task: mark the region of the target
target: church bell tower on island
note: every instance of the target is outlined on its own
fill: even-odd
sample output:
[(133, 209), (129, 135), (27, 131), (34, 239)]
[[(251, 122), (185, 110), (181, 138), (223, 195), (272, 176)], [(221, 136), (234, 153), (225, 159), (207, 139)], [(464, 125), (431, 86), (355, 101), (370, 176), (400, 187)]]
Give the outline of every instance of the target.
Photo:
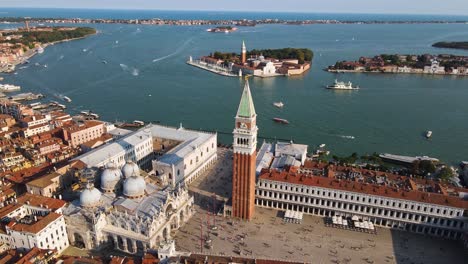
[(242, 43), (241, 54), (241, 63), (244, 64), (247, 62), (247, 51), (244, 40)]
[(234, 151), (233, 164), (232, 193), (232, 216), (246, 220), (252, 219), (255, 208), (255, 171), (256, 157), (257, 135), (256, 114), (249, 86), (248, 80), (246, 80), (244, 88), (235, 120), (235, 127), (233, 133), (233, 153)]

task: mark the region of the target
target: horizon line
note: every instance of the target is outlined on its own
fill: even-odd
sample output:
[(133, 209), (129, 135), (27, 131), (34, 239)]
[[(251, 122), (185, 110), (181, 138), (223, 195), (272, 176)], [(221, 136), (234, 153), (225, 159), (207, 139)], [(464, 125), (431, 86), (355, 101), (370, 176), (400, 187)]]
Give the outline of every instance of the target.
[(414, 16), (423, 15), (448, 16), (457, 16), (468, 17), (468, 14), (452, 14), (418, 13), (409, 13), (401, 12), (403, 13), (391, 12), (387, 13), (379, 12), (372, 12), (368, 13), (364, 12), (346, 12), (316, 11), (262, 11), (240, 10), (224, 10), (202, 9), (197, 10), (193, 9), (168, 9), (146, 8), (117, 8), (81, 7), (8, 7), (0, 6), (0, 8), (21, 9), (55, 9), (78, 10), (97, 10), (120, 11), (124, 10), (131, 11), (164, 11), (187, 12), (228, 12), (262, 13), (266, 13), (307, 14), (342, 14), (365, 15), (416, 15)]

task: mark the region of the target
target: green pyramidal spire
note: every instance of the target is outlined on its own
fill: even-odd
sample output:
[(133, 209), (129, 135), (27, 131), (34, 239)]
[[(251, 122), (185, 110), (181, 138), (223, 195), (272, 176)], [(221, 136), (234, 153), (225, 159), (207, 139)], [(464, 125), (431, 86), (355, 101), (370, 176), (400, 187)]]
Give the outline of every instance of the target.
[(246, 80), (244, 88), (239, 106), (237, 113), (238, 118), (239, 117), (243, 117), (248, 118), (256, 116), (256, 114), (249, 86), (249, 84), (248, 80)]

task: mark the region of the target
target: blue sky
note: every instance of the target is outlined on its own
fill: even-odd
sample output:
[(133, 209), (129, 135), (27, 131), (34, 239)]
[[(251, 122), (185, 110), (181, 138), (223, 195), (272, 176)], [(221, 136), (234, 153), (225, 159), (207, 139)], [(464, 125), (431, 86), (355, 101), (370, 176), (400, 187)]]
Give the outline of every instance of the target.
[(468, 0), (324, 0), (291, 0), (287, 1), (279, 0), (0, 0), (0, 7), (12, 7), (75, 8), (129, 9), (149, 9), (172, 10), (206, 10), (229, 11), (256, 11), (273, 12), (277, 11), (298, 12), (311, 12), (318, 13), (322, 12), (335, 13), (390, 13), (413, 14), (451, 14), (468, 15)]

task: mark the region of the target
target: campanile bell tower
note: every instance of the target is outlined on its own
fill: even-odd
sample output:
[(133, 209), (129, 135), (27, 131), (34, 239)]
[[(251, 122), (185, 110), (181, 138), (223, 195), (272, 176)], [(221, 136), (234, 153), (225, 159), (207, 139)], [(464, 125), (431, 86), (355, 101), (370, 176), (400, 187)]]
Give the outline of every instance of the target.
[(249, 86), (248, 80), (246, 80), (240, 103), (235, 120), (235, 127), (233, 133), (234, 140), (233, 145), (234, 158), (233, 159), (232, 202), (232, 216), (243, 219), (248, 220), (252, 219), (255, 208), (255, 172), (256, 156), (257, 134), (258, 129), (256, 123), (256, 114)]
[(241, 54), (241, 63), (244, 64), (247, 62), (247, 51), (244, 40), (242, 43)]

